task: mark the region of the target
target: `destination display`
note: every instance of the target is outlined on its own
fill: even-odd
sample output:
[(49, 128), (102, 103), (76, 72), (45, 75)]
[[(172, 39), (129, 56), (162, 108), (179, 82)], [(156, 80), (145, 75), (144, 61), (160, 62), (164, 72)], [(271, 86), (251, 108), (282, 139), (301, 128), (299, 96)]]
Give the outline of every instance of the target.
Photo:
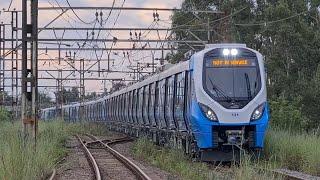
[(244, 59), (213, 59), (206, 62), (207, 67), (240, 67), (244, 66), (245, 67), (252, 66), (256, 66), (256, 62), (255, 59), (246, 59), (242, 58)]

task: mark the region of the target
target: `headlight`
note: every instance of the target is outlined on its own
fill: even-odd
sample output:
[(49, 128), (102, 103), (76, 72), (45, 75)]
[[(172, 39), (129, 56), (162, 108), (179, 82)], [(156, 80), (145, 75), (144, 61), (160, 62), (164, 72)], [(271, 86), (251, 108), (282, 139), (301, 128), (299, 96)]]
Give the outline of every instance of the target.
[(260, 105), (253, 111), (253, 112), (251, 116), (251, 120), (254, 120), (252, 121), (257, 120), (260, 118), (261, 118), (261, 117), (263, 113), (265, 108), (263, 107), (265, 107), (265, 103), (264, 103)]
[(200, 103), (199, 104), (199, 105), (202, 111), (207, 118), (213, 121), (218, 121), (217, 117), (214, 111), (207, 106)]

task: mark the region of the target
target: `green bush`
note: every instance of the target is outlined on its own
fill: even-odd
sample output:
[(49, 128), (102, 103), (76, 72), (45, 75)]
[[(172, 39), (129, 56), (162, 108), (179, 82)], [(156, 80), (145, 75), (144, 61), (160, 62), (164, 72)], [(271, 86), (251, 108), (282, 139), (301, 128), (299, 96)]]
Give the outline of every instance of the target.
[(5, 109), (0, 107), (0, 122), (3, 121), (9, 121), (10, 119), (10, 113)]
[(306, 126), (308, 121), (308, 118), (303, 115), (301, 109), (300, 100), (298, 99), (292, 100), (294, 101), (289, 101), (283, 98), (278, 98), (278, 99), (271, 101), (270, 100), (271, 116), (271, 126), (274, 127), (283, 129), (291, 131), (299, 131), (303, 130)]

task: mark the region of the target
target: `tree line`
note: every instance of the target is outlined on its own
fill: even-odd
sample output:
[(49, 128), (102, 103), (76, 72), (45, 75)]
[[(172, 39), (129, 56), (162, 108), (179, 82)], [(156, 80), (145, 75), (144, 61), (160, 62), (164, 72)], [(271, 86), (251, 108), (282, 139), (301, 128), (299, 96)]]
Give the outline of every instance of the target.
[[(211, 43), (233, 42), (238, 43), (244, 43), (249, 47), (259, 51), (264, 55), (267, 73), (268, 96), (272, 112), (272, 125), (293, 130), (307, 130), (319, 128), (320, 116), (320, 0), (207, 0), (185, 0), (182, 4), (182, 8), (186, 10), (197, 9), (214, 10), (224, 12), (221, 14), (197, 14), (186, 11), (175, 12), (172, 17), (172, 28), (178, 27), (188, 29), (188, 31), (174, 31), (173, 38), (178, 40), (189, 39), (196, 39), (194, 35), (203, 40), (207, 40)], [(179, 51), (173, 54), (168, 54), (168, 58), (174, 63), (184, 59), (183, 56), (186, 51)], [(190, 45), (184, 44), (180, 44), (178, 49), (186, 49)], [(197, 29), (206, 29), (210, 32), (198, 32)], [(199, 47), (194, 47), (195, 50), (200, 50)]]

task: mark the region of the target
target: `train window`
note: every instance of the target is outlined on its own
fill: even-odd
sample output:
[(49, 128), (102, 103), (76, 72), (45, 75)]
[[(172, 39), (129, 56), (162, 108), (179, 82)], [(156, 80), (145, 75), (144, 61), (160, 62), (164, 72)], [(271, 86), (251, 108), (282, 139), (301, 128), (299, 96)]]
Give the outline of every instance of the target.
[(103, 106), (104, 111), (104, 115), (103, 120), (106, 121), (107, 115), (107, 101), (105, 98), (104, 103), (104, 108)]
[(150, 123), (148, 117), (149, 104), (149, 100), (150, 96), (149, 97), (150, 92), (149, 85), (146, 85), (144, 88), (144, 96), (143, 111), (143, 118), (146, 125), (149, 126)]
[(107, 121), (110, 121), (111, 118), (110, 113), (111, 112), (110, 109), (110, 99), (108, 99), (107, 102)]
[(122, 111), (123, 115), (123, 122), (127, 122), (127, 93), (123, 94), (123, 113)]
[(120, 121), (120, 112), (119, 114), (121, 103), (119, 94), (117, 97), (116, 95), (116, 121)]
[(127, 105), (126, 103), (127, 101), (126, 102), (127, 95), (125, 92), (123, 95), (123, 113), (122, 111), (123, 115), (123, 122), (126, 123), (126, 119), (127, 113), (126, 109)]
[(111, 114), (110, 112), (111, 116), (110, 120), (113, 121), (114, 121), (114, 105), (113, 96), (110, 100), (110, 110)]
[(148, 116), (148, 118), (151, 124), (151, 125), (155, 127), (156, 125), (155, 117), (154, 113), (155, 103), (155, 91), (156, 91), (155, 87), (156, 83), (151, 83), (153, 84), (149, 84), (150, 91), (149, 100), (149, 104), (148, 109), (149, 107), (148, 113), (149, 111)]
[(103, 120), (102, 119), (103, 114), (102, 103), (103, 102), (100, 102), (99, 105), (100, 107), (99, 108), (100, 112), (99, 117), (99, 121)]
[(164, 79), (160, 81), (159, 86), (159, 122), (160, 128), (166, 128), (165, 111), (165, 100), (166, 92), (165, 94), (166, 88), (165, 90), (166, 86), (166, 79)]
[(99, 118), (100, 122), (102, 120), (103, 112), (102, 106), (102, 102), (100, 102), (99, 105), (100, 106), (99, 109), (100, 111)]
[(192, 90), (191, 85), (191, 73), (190, 71), (186, 71), (185, 74), (185, 85), (186, 83), (185, 90), (185, 104), (184, 108), (185, 114), (184, 112), (185, 116), (186, 128), (190, 127), (190, 123), (189, 125), (190, 119), (189, 120), (190, 116), (191, 99), (191, 93), (192, 95), (191, 90)]
[(119, 121), (120, 123), (121, 119), (120, 111), (121, 109), (121, 97), (119, 94), (116, 98), (117, 103), (117, 107), (116, 111), (117, 121)]
[(119, 96), (116, 96), (115, 99), (116, 104), (115, 113), (116, 121), (119, 121), (120, 120), (119, 113), (120, 105)]
[(175, 77), (174, 75), (172, 76), (167, 78), (166, 81), (166, 93), (165, 98), (166, 96), (165, 111), (165, 119), (166, 119), (168, 123), (168, 127), (171, 129), (174, 129), (175, 127), (175, 125), (173, 117), (173, 113), (174, 107), (173, 109), (174, 97), (174, 81)]
[(155, 87), (155, 105), (154, 103), (155, 109), (155, 119), (160, 128), (160, 83), (161, 82), (157, 81)]
[(92, 114), (91, 121), (94, 121), (96, 113), (96, 111), (94, 111), (95, 107), (95, 105), (93, 104), (91, 104), (91, 110)]
[(121, 94), (121, 99), (122, 105), (121, 110), (120, 114), (121, 112), (121, 121), (124, 122), (125, 122), (125, 94)]
[(106, 101), (106, 121), (110, 121), (110, 103), (108, 98)]
[(101, 102), (99, 102), (98, 104), (97, 102), (98, 110), (98, 115), (97, 120), (98, 122), (101, 118), (101, 114), (102, 112), (101, 109)]
[(137, 116), (139, 121), (139, 124), (144, 124), (142, 114), (143, 108), (142, 110), (143, 106), (143, 100), (144, 102), (143, 95), (143, 87), (142, 87), (137, 91), (139, 92), (139, 96), (137, 97), (139, 97), (138, 104)]
[(122, 104), (121, 113), (121, 121), (124, 122), (125, 122), (125, 100), (124, 102), (125, 98), (125, 94), (122, 94), (121, 97)]
[(179, 130), (186, 130), (186, 125), (184, 119), (184, 112), (185, 94), (185, 72), (183, 72), (176, 75), (176, 86), (175, 97), (174, 114), (174, 118), (176, 121)]
[(139, 91), (137, 88), (135, 92), (136, 97), (136, 101), (132, 102), (135, 104), (135, 118), (136, 122), (135, 120), (136, 124), (139, 124), (139, 120), (140, 121), (138, 117), (138, 112), (139, 114), (138, 110), (139, 100)]
[(101, 114), (100, 109), (100, 103), (96, 103), (96, 109), (98, 110), (96, 116), (95, 120), (97, 120), (95, 121), (99, 120), (100, 116), (100, 112)]
[(133, 122), (134, 124), (137, 123), (136, 112), (136, 106), (138, 102), (137, 99), (137, 95), (136, 91), (138, 90), (133, 90), (132, 99), (133, 97), (132, 104), (132, 112)]
[(113, 109), (113, 121), (116, 121), (117, 117), (116, 112), (117, 108), (117, 104), (116, 97), (113, 97), (113, 107), (112, 105)]
[(135, 103), (134, 103), (136, 99), (135, 92), (135, 90), (132, 90), (131, 93), (131, 120), (133, 125), (135, 122), (135, 113), (134, 109), (135, 107)]
[(110, 98), (109, 101), (109, 117), (110, 115), (109, 121), (112, 121), (112, 98)]
[(91, 105), (93, 106), (93, 109), (92, 109), (94, 112), (94, 116), (93, 120), (94, 122), (97, 118), (99, 113), (98, 111), (98, 107), (96, 102), (95, 104)]
[(129, 92), (127, 92), (125, 98), (126, 96), (125, 105), (125, 120), (128, 124), (129, 122)]
[(128, 108), (129, 122), (132, 123), (133, 122), (132, 115), (132, 91), (131, 91), (127, 94), (129, 95), (128, 99), (129, 99), (128, 103), (129, 101), (128, 105), (129, 104)]
[(123, 112), (122, 114), (123, 110), (123, 107), (122, 109), (123, 103), (122, 95), (123, 94), (119, 95), (119, 111), (118, 109), (119, 115), (119, 119), (122, 123), (123, 119), (123, 116), (122, 118)]
[(90, 109), (90, 105), (87, 105), (88, 115), (87, 113), (87, 118), (90, 122), (91, 113), (90, 115), (91, 112)]
[(117, 121), (117, 100), (116, 96), (114, 97), (113, 98), (113, 103), (114, 101), (113, 106), (113, 114), (114, 112), (113, 117), (114, 121)]
[(133, 111), (134, 107), (134, 103), (133, 103), (135, 98), (134, 97), (134, 90), (132, 90), (130, 94), (130, 101), (131, 99), (130, 104), (131, 102), (130, 106), (131, 112), (130, 110), (131, 118), (131, 123), (134, 124), (134, 115)]

